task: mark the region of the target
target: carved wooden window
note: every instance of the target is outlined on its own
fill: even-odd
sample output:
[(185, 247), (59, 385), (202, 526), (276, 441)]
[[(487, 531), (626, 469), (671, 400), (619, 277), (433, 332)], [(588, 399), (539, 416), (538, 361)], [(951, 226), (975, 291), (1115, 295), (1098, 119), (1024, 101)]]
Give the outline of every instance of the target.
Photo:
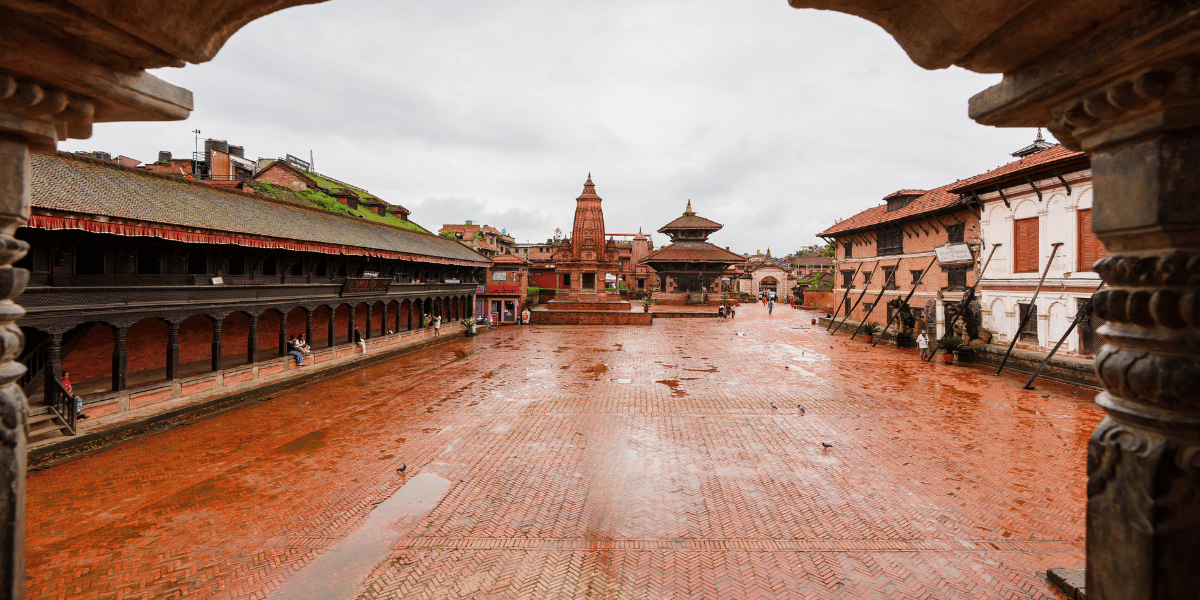
[(1081, 272), (1092, 271), (1094, 263), (1107, 255), (1105, 247), (1092, 230), (1092, 209), (1078, 210), (1078, 265), (1077, 270)]
[(137, 274), (142, 275), (155, 275), (160, 274), (163, 250), (162, 246), (154, 244), (147, 244), (140, 247), (137, 252)]
[(1014, 267), (1013, 272), (1017, 273), (1032, 272), (1038, 272), (1039, 223), (1036, 217), (1014, 221)]
[(877, 255), (894, 255), (903, 253), (903, 230), (897, 229), (896, 230), (880, 231), (877, 235)]
[(845, 270), (841, 272), (843, 279), (843, 287), (848, 289), (854, 287), (853, 275), (854, 277), (854, 271)]
[(966, 282), (967, 265), (952, 266), (947, 268), (947, 287), (953, 289), (965, 289), (967, 285)]
[(1024, 320), (1028, 313), (1028, 319), (1025, 323), (1025, 326), (1018, 332), (1020, 341), (1038, 342), (1038, 328), (1037, 324), (1038, 318), (1036, 305), (1032, 304), (1019, 304), (1018, 305), (1018, 318)]
[(844, 302), (844, 314), (849, 315), (851, 311), (852, 307), (852, 303), (850, 298), (846, 298)]
[(844, 254), (844, 258), (853, 258), (853, 245), (850, 241), (843, 244)]
[(200, 275), (208, 273), (208, 263), (207, 265), (208, 253), (206, 249), (196, 249), (187, 255), (187, 274), (192, 275)]
[(914, 286), (920, 284), (923, 275), (923, 271), (919, 270), (911, 270), (910, 272), (912, 279), (912, 283)]
[(864, 317), (872, 312), (873, 303), (867, 303), (863, 303), (863, 313)]
[(272, 276), (277, 275), (278, 258), (274, 257), (266, 257), (262, 264), (262, 274), (265, 276)]
[(951, 243), (963, 243), (965, 239), (965, 224), (958, 224), (954, 225), (946, 226), (947, 240)]
[(873, 271), (863, 271), (863, 281), (864, 285), (869, 285), (871, 282)]
[(884, 279), (884, 289), (898, 289), (898, 286), (896, 282), (896, 267), (883, 267)]

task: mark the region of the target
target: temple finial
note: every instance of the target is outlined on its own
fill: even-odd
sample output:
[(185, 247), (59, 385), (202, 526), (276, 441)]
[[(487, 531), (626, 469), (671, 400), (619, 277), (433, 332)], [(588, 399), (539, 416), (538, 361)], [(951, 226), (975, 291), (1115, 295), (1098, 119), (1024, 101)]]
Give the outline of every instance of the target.
[(1044, 141), (1044, 139), (1042, 133), (1042, 129), (1039, 127), (1037, 130), (1037, 134), (1035, 142), (1036, 141)]
[(690, 198), (687, 202), (687, 206), (683, 214), (687, 216), (692, 216), (695, 214), (692, 208)]

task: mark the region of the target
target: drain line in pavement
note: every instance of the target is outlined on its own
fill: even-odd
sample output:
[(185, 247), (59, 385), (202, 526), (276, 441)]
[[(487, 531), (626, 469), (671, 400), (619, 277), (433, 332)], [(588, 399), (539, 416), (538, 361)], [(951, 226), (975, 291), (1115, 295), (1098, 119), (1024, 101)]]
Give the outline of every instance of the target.
[(396, 527), (402, 520), (408, 526), (434, 509), (451, 486), (451, 481), (435, 473), (421, 473), (410, 480), (389, 498), (376, 506), (364, 524), (286, 580), (269, 596), (270, 600), (332, 600), (351, 599), (358, 593), (365, 579), (376, 566), (389, 556), (391, 544), (404, 535), (406, 527)]

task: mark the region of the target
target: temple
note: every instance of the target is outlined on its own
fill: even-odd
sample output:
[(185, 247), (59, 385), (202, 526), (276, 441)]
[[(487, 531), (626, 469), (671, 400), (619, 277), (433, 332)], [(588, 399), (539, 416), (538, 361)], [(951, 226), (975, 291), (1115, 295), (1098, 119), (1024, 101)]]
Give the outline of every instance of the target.
[(672, 243), (644, 258), (642, 262), (653, 268), (660, 278), (660, 288), (652, 296), (656, 303), (667, 304), (696, 304), (712, 302), (720, 303), (720, 296), (710, 299), (709, 294), (729, 266), (745, 262), (745, 257), (715, 246), (707, 241), (709, 235), (721, 229), (723, 225), (696, 215), (689, 200), (686, 208), (682, 215), (658, 230), (671, 238)]

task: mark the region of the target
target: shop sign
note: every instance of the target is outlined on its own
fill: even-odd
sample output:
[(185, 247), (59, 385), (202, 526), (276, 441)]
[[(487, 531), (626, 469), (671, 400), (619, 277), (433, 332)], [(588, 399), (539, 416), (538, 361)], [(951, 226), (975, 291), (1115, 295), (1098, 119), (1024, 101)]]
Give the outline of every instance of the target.
[(935, 247), (935, 252), (939, 263), (943, 265), (970, 263), (974, 262), (974, 258), (968, 245), (966, 243)]
[(341, 292), (341, 296), (356, 295), (379, 294), (388, 292), (390, 288), (391, 278), (380, 279), (366, 278), (347, 278)]
[(487, 293), (492, 294), (514, 294), (512, 295), (520, 294), (520, 287), (516, 285), (509, 285), (491, 284), (487, 286)]
[(476, 292), (476, 294), (481, 294), (485, 293), (485, 286), (481, 285), (477, 285)]
[(507, 272), (501, 271), (496, 271), (491, 274), (491, 279), (494, 281), (507, 281)]

